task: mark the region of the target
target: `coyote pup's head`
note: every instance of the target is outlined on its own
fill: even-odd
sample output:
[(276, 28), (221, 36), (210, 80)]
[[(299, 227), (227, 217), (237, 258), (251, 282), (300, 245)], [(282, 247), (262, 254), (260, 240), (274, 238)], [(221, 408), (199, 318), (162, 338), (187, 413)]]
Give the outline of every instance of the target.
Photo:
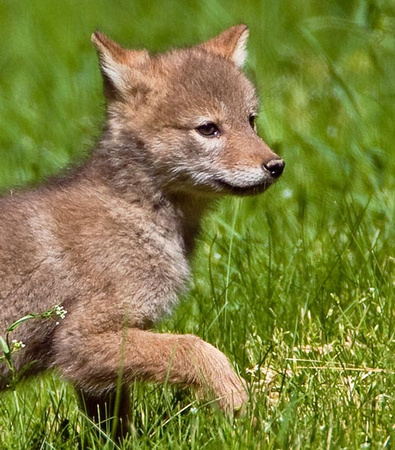
[(154, 56), (149, 55), (148, 51), (126, 50), (100, 33), (94, 33), (92, 39), (98, 50), (104, 82), (104, 89), (108, 102), (108, 128), (114, 147), (122, 149), (116, 157), (122, 160), (123, 170), (137, 164), (143, 167), (166, 192), (211, 193), (226, 193), (244, 195), (262, 192), (282, 174), (285, 163), (257, 136), (255, 122), (258, 111), (258, 102), (254, 88), (241, 71), (246, 57), (246, 45), (248, 30), (243, 24), (229, 29), (218, 36), (193, 48), (176, 50)]

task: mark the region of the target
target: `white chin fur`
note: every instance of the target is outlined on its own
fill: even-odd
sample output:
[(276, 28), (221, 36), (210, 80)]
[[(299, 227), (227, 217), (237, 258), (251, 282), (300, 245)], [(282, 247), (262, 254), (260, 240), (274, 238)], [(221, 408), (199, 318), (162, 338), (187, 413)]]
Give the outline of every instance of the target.
[(272, 179), (260, 168), (253, 168), (249, 169), (245, 169), (229, 170), (222, 172), (220, 179), (224, 182), (232, 186), (239, 188), (252, 188), (260, 185), (264, 183), (271, 183)]

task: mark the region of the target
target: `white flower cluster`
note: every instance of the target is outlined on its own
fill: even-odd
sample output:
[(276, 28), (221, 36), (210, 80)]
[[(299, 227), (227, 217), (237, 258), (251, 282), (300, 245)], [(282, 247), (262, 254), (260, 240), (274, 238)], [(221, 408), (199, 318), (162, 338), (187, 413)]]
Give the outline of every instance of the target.
[[(67, 313), (63, 306), (57, 305), (54, 308), (54, 313), (63, 320), (65, 317)], [(59, 325), (59, 322), (56, 322), (56, 325)]]
[(54, 309), (55, 314), (61, 318), (62, 319), (64, 319), (67, 313), (63, 306), (57, 305), (56, 305)]
[(18, 341), (14, 339), (10, 342), (12, 342), (12, 351), (16, 351), (21, 349), (25, 347), (25, 345), (22, 341)]

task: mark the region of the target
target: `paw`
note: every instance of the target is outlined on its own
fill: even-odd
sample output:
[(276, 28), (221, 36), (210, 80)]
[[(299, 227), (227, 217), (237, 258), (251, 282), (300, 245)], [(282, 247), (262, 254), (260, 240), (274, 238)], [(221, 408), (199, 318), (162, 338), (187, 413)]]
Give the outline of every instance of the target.
[(239, 379), (235, 373), (232, 373), (232, 377), (228, 380), (223, 382), (220, 390), (221, 392), (216, 394), (216, 399), (219, 406), (226, 414), (231, 415), (235, 415), (239, 416), (244, 414), (248, 400), (248, 395), (245, 380)]
[(214, 397), (219, 407), (227, 414), (231, 415), (238, 414), (242, 414), (246, 407), (248, 397), (246, 385), (245, 381), (237, 376), (227, 358), (221, 351), (209, 344), (200, 340), (197, 341), (199, 352), (195, 351), (194, 356), (199, 355), (198, 372), (196, 376), (199, 397), (207, 397), (207, 395)]

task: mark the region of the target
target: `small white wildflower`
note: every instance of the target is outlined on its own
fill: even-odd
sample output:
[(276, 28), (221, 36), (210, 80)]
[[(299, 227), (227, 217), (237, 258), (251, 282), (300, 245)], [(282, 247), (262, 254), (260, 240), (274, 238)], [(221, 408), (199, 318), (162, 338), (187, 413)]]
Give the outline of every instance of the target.
[(198, 408), (194, 407), (192, 407), (191, 406), (190, 411), (192, 414), (196, 414), (198, 412)]
[(61, 323), (57, 321), (55, 324), (55, 325), (59, 325)]
[(61, 318), (63, 320), (65, 317), (67, 313), (63, 306), (57, 305), (56, 305), (54, 309), (55, 314)]
[(15, 351), (19, 350), (25, 347), (25, 345), (22, 341), (18, 341), (14, 339), (12, 341), (12, 350)]

